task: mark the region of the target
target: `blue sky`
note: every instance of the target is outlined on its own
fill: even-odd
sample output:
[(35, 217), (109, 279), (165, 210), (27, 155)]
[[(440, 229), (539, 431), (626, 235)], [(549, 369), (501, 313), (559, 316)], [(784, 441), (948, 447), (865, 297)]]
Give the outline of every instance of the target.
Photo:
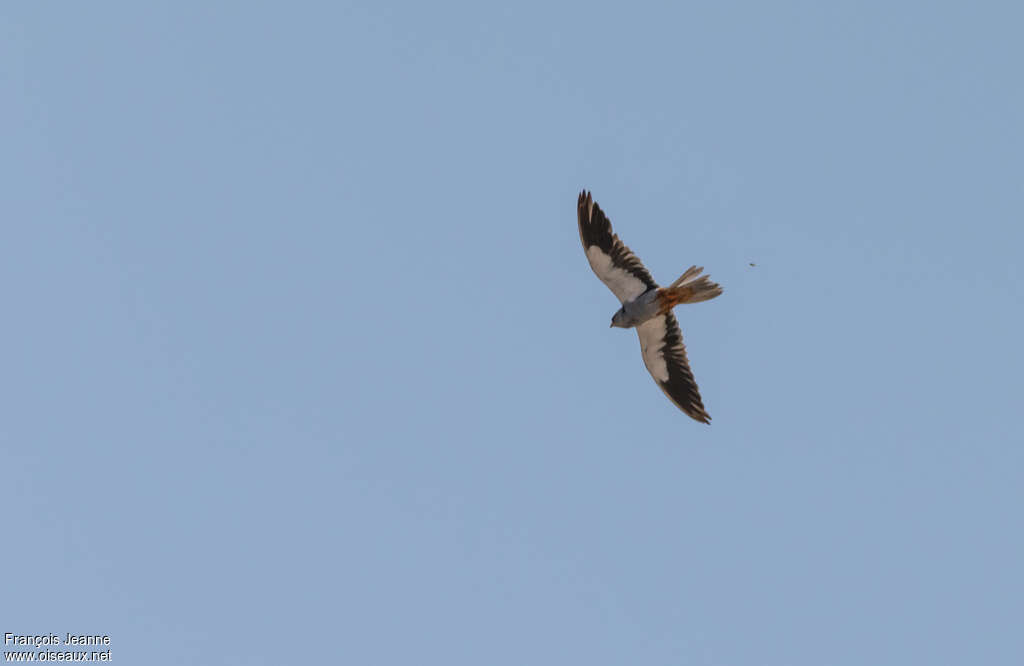
[[(1016, 3), (781, 3), (169, 3), (7, 4), (0, 12), (2, 235), (0, 275), (4, 306), (0, 505), (4, 510), (2, 633), (106, 633), (119, 663), (586, 664), (802, 665), (1019, 664), (1024, 660), (1024, 428), (1021, 424), (1024, 174), (1021, 9)], [(645, 371), (635, 334), (607, 327), (618, 302), (590, 272), (576, 234), (575, 199), (587, 187), (658, 280), (669, 282), (691, 264), (704, 265), (725, 295), (677, 311), (712, 426), (696, 424), (667, 402)]]

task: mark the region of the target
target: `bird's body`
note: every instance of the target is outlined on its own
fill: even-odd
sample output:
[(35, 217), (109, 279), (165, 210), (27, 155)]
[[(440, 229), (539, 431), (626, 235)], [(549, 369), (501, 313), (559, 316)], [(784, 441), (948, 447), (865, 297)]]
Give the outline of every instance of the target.
[(595, 273), (619, 299), (622, 307), (613, 315), (611, 326), (623, 328), (636, 328), (640, 339), (643, 359), (648, 370), (659, 386), (674, 404), (698, 421), (709, 423), (710, 417), (704, 409), (697, 386), (689, 366), (679, 327), (672, 310), (677, 304), (702, 302), (714, 298), (722, 293), (721, 287), (702, 274), (703, 268), (692, 267), (668, 287), (659, 287), (642, 263), (613, 233), (610, 222), (588, 192), (583, 191), (578, 198), (578, 222), (581, 239), (589, 262)]
[(660, 308), (657, 289), (652, 289), (629, 301), (625, 302), (622, 306), (613, 316), (611, 327), (633, 328), (657, 315)]

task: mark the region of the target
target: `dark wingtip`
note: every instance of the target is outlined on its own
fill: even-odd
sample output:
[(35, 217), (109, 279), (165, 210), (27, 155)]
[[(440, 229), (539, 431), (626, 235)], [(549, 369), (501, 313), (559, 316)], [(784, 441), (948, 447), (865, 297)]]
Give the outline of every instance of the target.
[(704, 412), (702, 405), (699, 410), (692, 407), (689, 409), (683, 409), (682, 411), (695, 420), (710, 426), (711, 419), (710, 415), (705, 411)]

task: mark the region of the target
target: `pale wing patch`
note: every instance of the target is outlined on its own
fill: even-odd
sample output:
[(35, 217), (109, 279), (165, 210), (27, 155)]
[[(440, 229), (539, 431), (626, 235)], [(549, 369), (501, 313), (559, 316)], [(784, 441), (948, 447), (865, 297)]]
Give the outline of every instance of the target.
[(669, 378), (668, 366), (665, 355), (661, 352), (665, 343), (666, 331), (666, 316), (657, 316), (642, 323), (636, 328), (640, 340), (642, 355), (645, 365), (654, 379), (660, 382), (667, 382)]
[(649, 289), (647, 284), (630, 272), (615, 265), (611, 257), (595, 245), (586, 249), (586, 255), (593, 270), (599, 278), (615, 295), (623, 303), (634, 299)]

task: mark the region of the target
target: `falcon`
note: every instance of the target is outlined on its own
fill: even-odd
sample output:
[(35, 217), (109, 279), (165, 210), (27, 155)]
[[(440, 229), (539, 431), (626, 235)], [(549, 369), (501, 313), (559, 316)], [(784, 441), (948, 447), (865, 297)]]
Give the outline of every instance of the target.
[(668, 287), (659, 287), (643, 264), (612, 230), (610, 220), (593, 200), (590, 192), (583, 190), (578, 197), (578, 224), (580, 236), (588, 261), (597, 276), (621, 302), (621, 308), (612, 316), (611, 327), (636, 328), (639, 338), (643, 361), (658, 386), (673, 403), (695, 420), (709, 424), (711, 419), (704, 407), (688, 361), (680, 329), (672, 310), (678, 304), (703, 302), (714, 298), (722, 293), (721, 287), (702, 274), (703, 267), (692, 266)]

